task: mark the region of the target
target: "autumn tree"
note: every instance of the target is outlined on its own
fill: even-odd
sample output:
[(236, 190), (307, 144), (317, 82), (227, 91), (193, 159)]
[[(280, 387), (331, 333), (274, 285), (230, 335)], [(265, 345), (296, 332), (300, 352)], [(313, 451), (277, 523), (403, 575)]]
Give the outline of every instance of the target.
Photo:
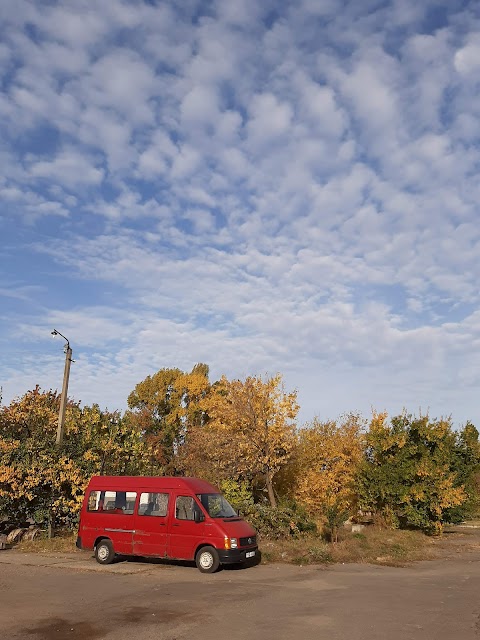
[(205, 419), (203, 401), (209, 389), (208, 366), (204, 364), (196, 364), (190, 373), (185, 373), (178, 369), (165, 368), (150, 376), (138, 384), (128, 397), (128, 405), (131, 411), (127, 415), (128, 419), (140, 429), (151, 450), (152, 472), (162, 470), (175, 473), (175, 457), (186, 436), (189, 427), (202, 425)]
[(449, 509), (463, 504), (467, 497), (453, 464), (453, 453), (455, 446), (455, 437), (450, 420), (430, 420), (428, 416), (415, 417), (405, 414), (393, 418), (388, 422), (386, 413), (373, 415), (366, 438), (366, 453), (358, 478), (358, 483), (360, 502), (364, 509), (380, 514), (393, 526), (418, 528), (430, 533), (441, 533)]
[(295, 470), (296, 476), (295, 497), (307, 510), (312, 516), (327, 523), (329, 527), (332, 539), (336, 541), (338, 528), (348, 517), (354, 515), (357, 509), (357, 497), (355, 483), (357, 469), (363, 453), (362, 422), (359, 416), (351, 414), (340, 422), (332, 421), (322, 422), (316, 418), (312, 423), (300, 429), (298, 446), (295, 456)]
[(81, 408), (79, 404), (69, 401), (67, 405), (64, 442), (61, 448), (55, 446), (60, 395), (53, 391), (43, 392), (37, 387), (9, 405), (0, 409), (0, 514), (18, 520), (30, 518), (43, 524), (51, 514), (55, 525), (68, 525), (74, 522), (80, 508), (85, 488), (91, 476), (99, 474), (142, 474), (145, 470), (146, 446), (138, 429), (130, 424), (116, 412), (101, 411), (97, 405)]
[(57, 393), (50, 391), (43, 394), (38, 387), (21, 398), (0, 409), (0, 512), (16, 518), (23, 518), (37, 513), (52, 501), (52, 487), (54, 483), (55, 452), (54, 447), (56, 429), (58, 417), (59, 397)]
[(178, 450), (176, 458), (176, 467), (186, 476), (200, 477), (220, 487), (224, 481), (231, 481), (241, 483), (246, 481), (249, 485), (253, 474), (245, 468), (245, 461), (238, 456), (241, 436), (211, 423), (207, 423), (203, 426), (194, 426), (189, 429), (187, 436)]
[(78, 461), (87, 478), (93, 475), (141, 475), (147, 473), (148, 467), (147, 445), (136, 425), (131, 423), (126, 416), (122, 416), (119, 411), (112, 412), (100, 409), (99, 405), (95, 405), (82, 407), (78, 406), (72, 411), (67, 414), (66, 429), (63, 446), (60, 451), (61, 455)]
[[(202, 432), (208, 434), (204, 443), (224, 443), (221, 453), (224, 465), (230, 469), (230, 474), (239, 480), (260, 475), (264, 480), (270, 503), (275, 508), (276, 502), (273, 482), (277, 473), (288, 460), (295, 444), (295, 420), (299, 409), (296, 392), (287, 393), (284, 389), (281, 376), (277, 375), (264, 380), (260, 377), (247, 377), (244, 381), (238, 380), (229, 381), (225, 376), (215, 385), (205, 399), (205, 406), (209, 419)], [(211, 455), (211, 449), (204, 456)]]
[(466, 498), (463, 503), (447, 509), (445, 516), (447, 522), (458, 523), (469, 518), (480, 516), (480, 448), (479, 433), (475, 426), (468, 421), (459, 431), (455, 433), (455, 443), (452, 453), (452, 469), (456, 474), (458, 484), (464, 487)]

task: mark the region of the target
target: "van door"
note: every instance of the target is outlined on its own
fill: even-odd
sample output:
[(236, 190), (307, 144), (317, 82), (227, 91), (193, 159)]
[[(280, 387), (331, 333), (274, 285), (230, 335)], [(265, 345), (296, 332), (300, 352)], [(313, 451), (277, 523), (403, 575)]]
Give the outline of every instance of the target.
[(87, 510), (92, 531), (86, 533), (95, 538), (102, 534), (108, 536), (112, 541), (116, 553), (131, 555), (133, 546), (134, 510), (136, 499), (136, 492), (120, 490), (100, 490), (91, 491), (88, 499)]
[[(205, 514), (193, 496), (184, 494), (179, 492), (174, 496), (175, 502), (175, 507), (172, 514), (170, 533), (167, 549), (168, 557), (178, 559), (193, 560), (196, 548), (201, 541), (202, 543), (205, 533)], [(199, 522), (195, 522), (195, 513), (203, 515), (203, 521)]]
[(167, 526), (169, 502), (170, 496), (168, 492), (151, 492), (145, 491), (140, 494), (137, 511), (135, 518), (135, 529), (133, 541), (133, 555), (164, 557), (167, 553), (168, 526)]

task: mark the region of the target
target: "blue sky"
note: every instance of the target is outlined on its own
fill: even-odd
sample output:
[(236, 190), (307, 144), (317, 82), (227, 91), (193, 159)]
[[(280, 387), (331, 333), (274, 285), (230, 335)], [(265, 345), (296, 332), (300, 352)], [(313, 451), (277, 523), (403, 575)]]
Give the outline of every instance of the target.
[(63, 374), (62, 341), (49, 335), (54, 327), (70, 339), (76, 361), (71, 370), (70, 395), (86, 404), (122, 410), (135, 383), (164, 366), (189, 370), (197, 361), (210, 364), (211, 378), (283, 373), (287, 390), (298, 388), (302, 420), (335, 418), (347, 411), (429, 412), (432, 417), (451, 414), (457, 425), (469, 419), (479, 424), (480, 352), (479, 284), (480, 280), (480, 5), (477, 1), (343, 0), (168, 2), (121, 0), (46, 2), (3, 0), (0, 9), (0, 268), (0, 379), (4, 403), (33, 387), (60, 388)]

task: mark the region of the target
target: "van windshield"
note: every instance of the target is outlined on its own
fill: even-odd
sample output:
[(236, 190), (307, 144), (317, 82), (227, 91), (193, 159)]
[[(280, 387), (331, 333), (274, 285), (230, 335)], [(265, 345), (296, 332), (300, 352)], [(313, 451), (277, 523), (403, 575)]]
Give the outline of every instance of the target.
[(197, 496), (203, 506), (211, 518), (232, 518), (237, 516), (236, 512), (224, 497), (220, 494), (198, 494)]

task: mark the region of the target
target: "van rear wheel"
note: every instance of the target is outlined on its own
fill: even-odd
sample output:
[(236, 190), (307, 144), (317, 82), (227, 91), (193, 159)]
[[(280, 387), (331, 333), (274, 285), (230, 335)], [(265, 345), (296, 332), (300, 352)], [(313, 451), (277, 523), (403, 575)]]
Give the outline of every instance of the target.
[(111, 563), (115, 557), (115, 553), (112, 542), (108, 539), (101, 539), (97, 544), (95, 548), (95, 557), (98, 563), (106, 565)]
[(195, 559), (197, 568), (203, 573), (213, 573), (217, 571), (220, 565), (219, 555), (215, 548), (210, 546), (207, 546), (200, 549), (197, 553)]

